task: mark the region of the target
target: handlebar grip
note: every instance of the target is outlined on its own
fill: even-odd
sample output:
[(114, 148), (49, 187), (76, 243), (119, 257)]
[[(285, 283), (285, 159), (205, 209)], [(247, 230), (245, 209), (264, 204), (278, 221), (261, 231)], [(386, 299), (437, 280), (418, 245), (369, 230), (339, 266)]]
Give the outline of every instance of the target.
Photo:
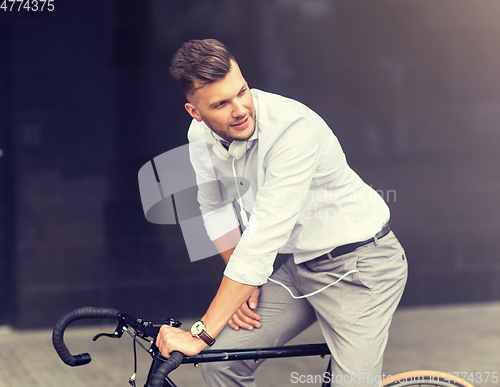
[(108, 318), (117, 320), (121, 312), (115, 309), (96, 307), (82, 307), (69, 312), (60, 318), (53, 329), (52, 340), (54, 348), (63, 362), (70, 366), (77, 366), (87, 364), (91, 361), (91, 356), (87, 353), (80, 354), (75, 356), (71, 354), (64, 342), (64, 331), (71, 322), (81, 319), (98, 318)]
[(175, 351), (171, 353), (170, 358), (160, 365), (156, 371), (151, 378), (151, 387), (160, 387), (164, 386), (165, 379), (170, 372), (179, 367), (183, 360), (184, 356), (181, 352)]

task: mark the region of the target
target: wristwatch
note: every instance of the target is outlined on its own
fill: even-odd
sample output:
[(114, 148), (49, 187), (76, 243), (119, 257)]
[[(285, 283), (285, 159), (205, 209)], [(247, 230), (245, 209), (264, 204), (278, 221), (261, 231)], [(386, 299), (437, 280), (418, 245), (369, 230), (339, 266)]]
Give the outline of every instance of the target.
[(208, 334), (205, 328), (203, 321), (202, 322), (201, 320), (194, 323), (191, 328), (191, 333), (193, 337), (195, 337), (199, 338), (205, 342), (208, 346), (212, 346), (216, 341), (215, 339)]

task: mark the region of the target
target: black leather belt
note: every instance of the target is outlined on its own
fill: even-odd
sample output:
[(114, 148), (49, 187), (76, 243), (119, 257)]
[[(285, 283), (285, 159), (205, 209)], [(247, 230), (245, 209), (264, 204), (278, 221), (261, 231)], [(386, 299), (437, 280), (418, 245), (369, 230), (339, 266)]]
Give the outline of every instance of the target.
[(331, 252), (319, 257), (320, 258), (325, 258), (327, 257), (332, 258), (352, 252), (358, 248), (362, 246), (370, 243), (375, 242), (380, 239), (387, 235), (391, 230), (389, 224), (387, 223), (380, 232), (379, 232), (372, 238), (361, 242), (357, 242), (344, 245), (338, 247), (332, 250)]

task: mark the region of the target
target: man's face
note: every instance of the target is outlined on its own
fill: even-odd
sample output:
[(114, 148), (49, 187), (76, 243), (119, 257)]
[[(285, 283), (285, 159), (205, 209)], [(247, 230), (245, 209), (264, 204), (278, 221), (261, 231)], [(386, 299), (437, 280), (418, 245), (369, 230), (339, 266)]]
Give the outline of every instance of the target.
[(234, 140), (243, 141), (251, 137), (255, 130), (255, 110), (252, 96), (247, 84), (241, 73), (239, 68), (236, 62), (232, 61), (231, 69), (223, 79), (214, 82), (203, 86), (195, 83), (195, 90), (193, 94), (188, 97), (189, 102), (185, 104), (185, 108), (192, 117), (198, 121), (202, 121), (215, 133), (224, 139), (230, 142)]

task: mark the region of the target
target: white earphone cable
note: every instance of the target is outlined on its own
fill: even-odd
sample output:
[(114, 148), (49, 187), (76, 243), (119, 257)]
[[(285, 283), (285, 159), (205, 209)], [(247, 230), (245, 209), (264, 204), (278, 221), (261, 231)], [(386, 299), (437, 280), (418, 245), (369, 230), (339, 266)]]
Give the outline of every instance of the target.
[(239, 204), (240, 208), (240, 214), (242, 222), (244, 227), (247, 228), (249, 223), (247, 215), (245, 210), (244, 210), (241, 196), (238, 183), (235, 167), (235, 158), (232, 158), (232, 165), (233, 175), (235, 183), (237, 194), (237, 200)]
[(344, 274), (334, 282), (327, 285), (315, 291), (305, 295), (297, 296), (294, 295), (290, 288), (287, 287), (287, 286), (280, 282), (271, 278), (267, 279), (272, 282), (280, 285), (286, 289), (294, 299), (300, 299), (309, 297), (317, 294), (325, 290), (331, 286), (332, 286), (344, 279), (347, 275), (354, 273), (359, 273), (359, 271), (355, 269), (349, 271)]

